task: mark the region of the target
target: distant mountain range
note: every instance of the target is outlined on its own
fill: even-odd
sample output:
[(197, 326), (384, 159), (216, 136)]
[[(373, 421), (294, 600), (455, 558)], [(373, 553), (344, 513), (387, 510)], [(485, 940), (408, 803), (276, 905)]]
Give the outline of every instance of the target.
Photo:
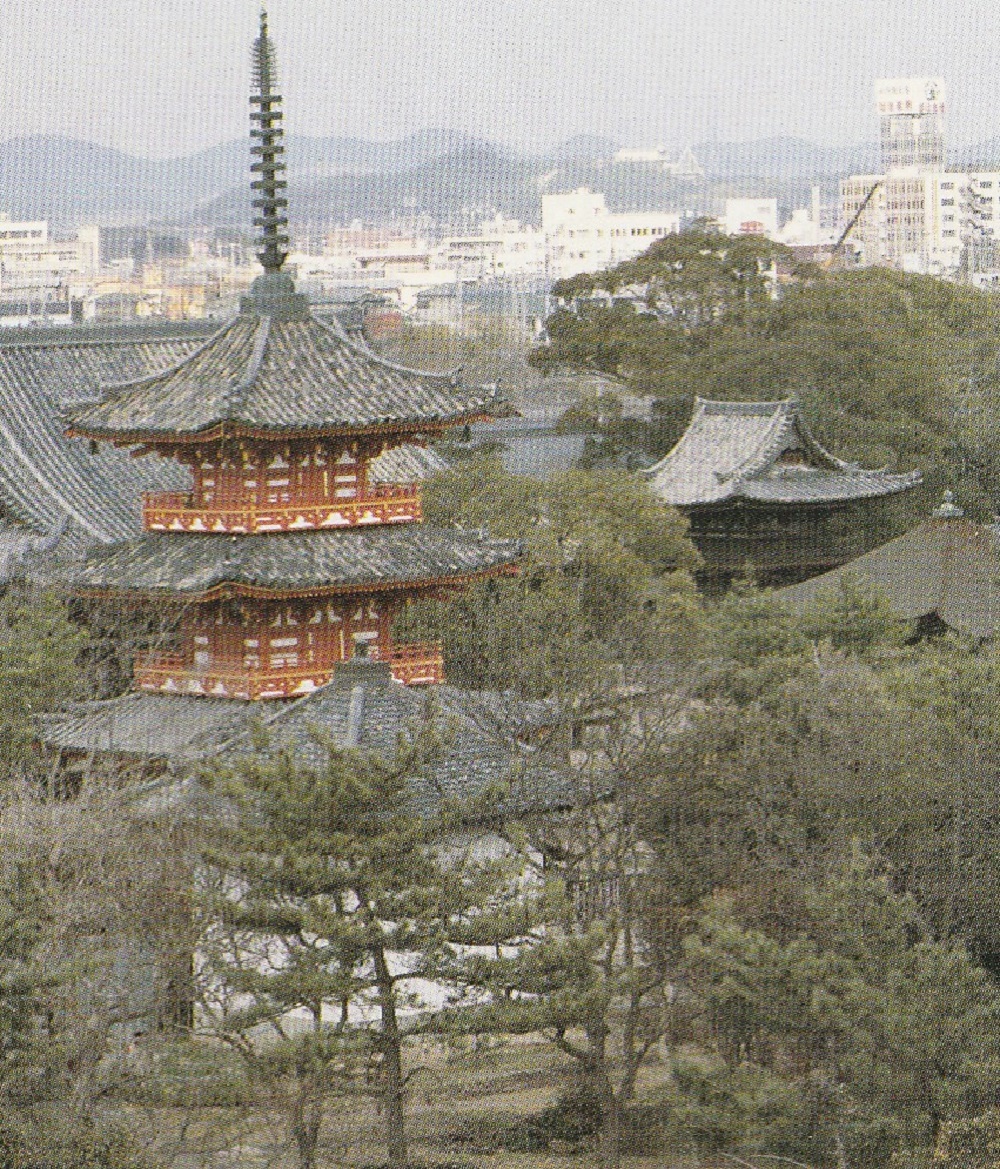
[[(112, 223), (149, 219), (190, 220), (200, 206), (242, 184), (249, 164), (248, 143), (238, 140), (226, 142), (192, 155), (168, 159), (143, 159), (109, 148), (62, 136), (38, 135), (0, 141), (0, 212), (15, 218), (46, 218), (64, 226), (86, 221)], [(473, 140), (452, 131), (427, 130), (392, 143), (369, 142), (356, 139), (291, 137), (286, 142), (289, 175), (301, 180), (313, 176), (382, 174), (417, 165), (465, 147)]]
[[(540, 193), (587, 185), (604, 192), (613, 207), (624, 209), (655, 206), (704, 207), (730, 194), (771, 194), (787, 205), (801, 202), (813, 180), (832, 190), (836, 176), (878, 170), (878, 148), (873, 144), (828, 149), (796, 138), (778, 137), (746, 143), (697, 142), (692, 149), (707, 173), (704, 182), (684, 184), (655, 167), (612, 163), (618, 143), (594, 135), (578, 136), (538, 154), (522, 154), (454, 131), (429, 129), (392, 142), (290, 136), (286, 143), (291, 196), (298, 225), (426, 215), (453, 223), (501, 213), (537, 222)], [(249, 219), (247, 142), (234, 140), (182, 158), (150, 160), (61, 135), (18, 137), (0, 143), (0, 212), (15, 218), (46, 218), (59, 228), (87, 222), (114, 224), (151, 221), (245, 224)], [(1000, 157), (1000, 138), (961, 151), (961, 158), (985, 167)]]

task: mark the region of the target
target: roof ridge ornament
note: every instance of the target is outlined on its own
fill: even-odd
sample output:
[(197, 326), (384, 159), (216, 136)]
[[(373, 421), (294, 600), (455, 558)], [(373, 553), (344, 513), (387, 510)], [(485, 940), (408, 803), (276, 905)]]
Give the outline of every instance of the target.
[(282, 98), (277, 89), (278, 81), (275, 49), (269, 34), (267, 10), (261, 7), (259, 34), (252, 47), (252, 89), (250, 100), (252, 174), (258, 176), (251, 180), (252, 204), (255, 212), (253, 226), (260, 229), (258, 259), (264, 269), (264, 275), (255, 280), (249, 295), (241, 303), (241, 312), (269, 315), (279, 320), (301, 320), (309, 316), (307, 297), (296, 293), (291, 277), (282, 271), (289, 245), (285, 170), (281, 104)]

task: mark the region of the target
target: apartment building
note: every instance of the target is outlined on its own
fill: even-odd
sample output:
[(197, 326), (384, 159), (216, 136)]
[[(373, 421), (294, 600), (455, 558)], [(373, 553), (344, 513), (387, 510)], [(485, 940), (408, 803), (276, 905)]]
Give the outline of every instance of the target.
[(51, 238), (47, 221), (18, 221), (0, 213), (0, 321), (7, 325), (32, 324), (40, 322), (66, 322), (82, 318), (87, 290), (100, 269), (99, 228), (81, 227), (73, 239), (61, 240)]
[(659, 239), (679, 231), (681, 221), (679, 213), (669, 211), (657, 212), (613, 213), (608, 210), (604, 195), (584, 187), (570, 193), (543, 195), (542, 200), (542, 232), (545, 238), (546, 256), (546, 272), (550, 279), (561, 279), (583, 272), (599, 270), (635, 257)]

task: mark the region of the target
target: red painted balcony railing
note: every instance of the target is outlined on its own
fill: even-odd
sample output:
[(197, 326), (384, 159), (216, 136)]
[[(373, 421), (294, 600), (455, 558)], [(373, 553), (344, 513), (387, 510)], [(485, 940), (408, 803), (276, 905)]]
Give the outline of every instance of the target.
[(202, 505), (191, 492), (147, 493), (143, 495), (143, 527), (150, 531), (249, 533), (304, 530), (419, 521), (423, 517), (419, 489), (413, 484), (368, 489), (360, 498), (329, 501), (305, 499), (295, 503), (263, 504), (249, 500), (222, 507)]
[(332, 669), (317, 666), (302, 670), (239, 670), (193, 664), (185, 655), (158, 653), (138, 653), (135, 658), (133, 688), (145, 691), (254, 700), (300, 696), (308, 693), (330, 681)]
[[(307, 694), (330, 681), (336, 666), (314, 666), (305, 669), (237, 670), (193, 664), (187, 655), (158, 652), (136, 653), (133, 680), (133, 688), (151, 692), (256, 700), (295, 697)], [(436, 684), (444, 681), (444, 666), (441, 645), (436, 643), (415, 643), (395, 646), (382, 656), (373, 648), (372, 659), (387, 661), (395, 681), (408, 685)]]

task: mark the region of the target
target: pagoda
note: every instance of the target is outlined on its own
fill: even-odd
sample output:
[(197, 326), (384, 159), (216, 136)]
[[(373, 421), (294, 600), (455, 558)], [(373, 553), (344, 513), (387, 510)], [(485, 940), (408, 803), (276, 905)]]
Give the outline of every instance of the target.
[(143, 535), (94, 549), (72, 578), (73, 591), (84, 597), (117, 598), (180, 610), (172, 643), (135, 657), (134, 688), (149, 693), (250, 700), (304, 696), (329, 683), (338, 664), (363, 657), (387, 663), (396, 681), (410, 684), (442, 682), (443, 662), (439, 645), (396, 645), (391, 634), (394, 615), (412, 598), (443, 593), (477, 579), (516, 571), (518, 541), (489, 539), (484, 533), (423, 526), (420, 496), (415, 484), (385, 484), (370, 473), (374, 460), (406, 443), (421, 443), (451, 427), (493, 417), (504, 409), (495, 387), (464, 389), (455, 374), (419, 372), (384, 360), (339, 327), (316, 319), (284, 268), (288, 245), (281, 119), (274, 53), (264, 11), (253, 50), (251, 181), (262, 272), (234, 319), (172, 366), (158, 372), (102, 386), (99, 398), (74, 407), (67, 434), (175, 459), (191, 476), (187, 490), (145, 494), (142, 501)]

